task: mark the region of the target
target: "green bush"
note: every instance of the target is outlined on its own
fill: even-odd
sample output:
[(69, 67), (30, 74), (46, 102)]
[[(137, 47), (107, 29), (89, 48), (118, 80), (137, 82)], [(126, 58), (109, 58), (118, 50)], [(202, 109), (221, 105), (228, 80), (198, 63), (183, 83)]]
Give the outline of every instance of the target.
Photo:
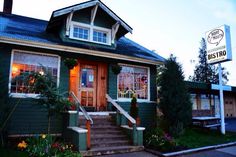
[(147, 130), (147, 131), (144, 135), (144, 142), (146, 147), (154, 149), (163, 152), (167, 152), (175, 150), (176, 144), (174, 140), (171, 136), (160, 129), (158, 128), (153, 128), (155, 129)]
[(135, 118), (134, 119), (138, 118), (138, 110), (137, 101), (136, 97), (133, 97), (131, 101), (130, 113), (131, 117)]

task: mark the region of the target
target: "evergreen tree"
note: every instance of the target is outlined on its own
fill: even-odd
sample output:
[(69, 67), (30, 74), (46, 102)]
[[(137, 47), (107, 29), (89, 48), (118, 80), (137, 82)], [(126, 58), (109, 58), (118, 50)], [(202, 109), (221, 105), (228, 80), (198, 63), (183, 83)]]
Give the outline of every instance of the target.
[(169, 132), (172, 136), (178, 136), (182, 134), (184, 130), (184, 128), (190, 124), (191, 124), (192, 112), (192, 105), (190, 100), (190, 96), (187, 90), (186, 84), (185, 84), (183, 72), (182, 68), (180, 64), (176, 62), (176, 58), (171, 55), (169, 59), (165, 62), (165, 68), (163, 68), (162, 72), (159, 78), (158, 79), (158, 83), (160, 87), (159, 95), (160, 99), (160, 101), (159, 106), (163, 114), (163, 119), (164, 129)]
[[(215, 65), (211, 65), (207, 63), (207, 57), (206, 42), (204, 38), (202, 38), (201, 42), (201, 46), (199, 49), (199, 54), (198, 59), (199, 57), (199, 63), (195, 66), (194, 75), (192, 76), (190, 76), (189, 80), (197, 82), (201, 82), (208, 83), (218, 84), (219, 82), (218, 69)], [(222, 72), (223, 84), (226, 84), (228, 80), (227, 75), (229, 74), (223, 66), (222, 68)]]

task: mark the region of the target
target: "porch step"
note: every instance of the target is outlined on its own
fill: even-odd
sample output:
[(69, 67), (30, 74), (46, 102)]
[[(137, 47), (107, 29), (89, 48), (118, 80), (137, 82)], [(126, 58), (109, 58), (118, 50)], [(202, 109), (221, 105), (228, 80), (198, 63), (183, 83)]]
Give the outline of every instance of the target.
[[(109, 154), (120, 153), (124, 153), (143, 150), (143, 147), (137, 146), (132, 146), (132, 144), (130, 140), (127, 136), (119, 126), (116, 126), (114, 121), (110, 115), (92, 115), (91, 118), (92, 118), (94, 123), (91, 126), (91, 149), (82, 153), (83, 156), (93, 156)], [(80, 127), (84, 127), (85, 129), (85, 123), (86, 121), (84, 117), (79, 116), (79, 121)]]
[(141, 151), (145, 148), (142, 146), (114, 146), (116, 147), (111, 147), (95, 148), (88, 151), (82, 151), (81, 153), (83, 157), (94, 156), (99, 156), (112, 154), (121, 153), (125, 153), (134, 152)]
[(105, 141), (107, 140), (101, 141), (91, 141), (92, 143), (91, 142), (91, 147), (92, 149), (95, 148), (111, 147), (118, 146), (129, 146), (131, 145), (129, 140), (125, 139), (121, 140), (115, 140), (115, 142), (113, 141)]
[[(91, 135), (91, 139), (94, 140), (99, 140), (103, 141), (106, 140), (121, 139), (127, 139), (127, 136), (123, 134), (113, 134), (115, 135), (111, 134), (98, 134), (94, 133), (92, 134)], [(103, 136), (106, 135), (105, 137)]]

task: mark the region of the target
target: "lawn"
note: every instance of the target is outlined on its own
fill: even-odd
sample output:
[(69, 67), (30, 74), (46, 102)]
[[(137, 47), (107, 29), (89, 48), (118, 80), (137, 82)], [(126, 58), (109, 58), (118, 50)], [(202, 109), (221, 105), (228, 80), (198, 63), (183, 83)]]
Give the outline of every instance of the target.
[(185, 131), (184, 135), (180, 136), (180, 137), (175, 139), (177, 143), (177, 145), (185, 146), (188, 148), (195, 148), (200, 147), (213, 145), (226, 143), (236, 141), (236, 133), (228, 132), (224, 135), (221, 134), (220, 131), (214, 130), (203, 129), (197, 128), (190, 128)]
[(25, 152), (18, 151), (10, 149), (6, 149), (0, 148), (0, 156), (3, 157), (28, 157), (27, 153)]

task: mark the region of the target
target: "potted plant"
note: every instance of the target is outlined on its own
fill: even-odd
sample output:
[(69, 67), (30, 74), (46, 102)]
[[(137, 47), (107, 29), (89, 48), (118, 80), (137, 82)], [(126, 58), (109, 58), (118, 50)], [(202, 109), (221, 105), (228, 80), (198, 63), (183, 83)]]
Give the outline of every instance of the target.
[[(140, 119), (138, 115), (139, 110), (138, 107), (137, 103), (137, 99), (134, 95), (131, 100), (130, 113), (131, 117), (133, 117), (136, 121), (136, 125), (139, 126), (140, 124)], [(129, 121), (129, 125), (131, 128), (132, 125)]]
[(61, 99), (60, 102), (60, 106), (59, 110), (63, 112), (72, 111), (76, 111), (77, 110), (77, 106), (73, 103), (67, 99)]
[(111, 66), (112, 70), (115, 75), (118, 75), (122, 69), (122, 67), (120, 65), (116, 64), (112, 64)]
[(68, 68), (69, 69), (71, 70), (72, 69), (77, 65), (78, 65), (78, 60), (73, 58), (66, 58), (65, 60), (64, 58), (64, 63)]

